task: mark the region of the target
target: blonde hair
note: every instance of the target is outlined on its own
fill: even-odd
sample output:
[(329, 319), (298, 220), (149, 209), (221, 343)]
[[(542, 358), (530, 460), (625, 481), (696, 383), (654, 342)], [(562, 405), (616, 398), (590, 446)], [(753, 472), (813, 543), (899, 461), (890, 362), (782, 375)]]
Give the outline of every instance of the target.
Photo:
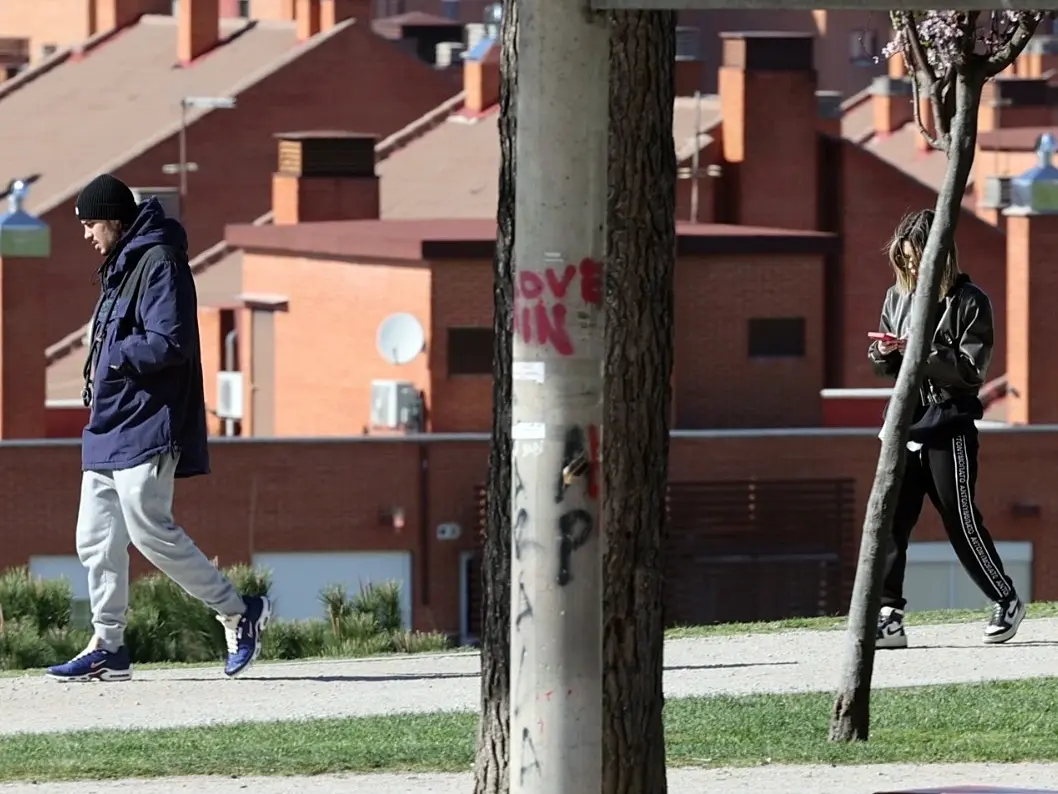
[[(890, 264), (895, 274), (897, 286), (902, 293), (909, 294), (914, 291), (916, 278), (910, 274), (908, 257), (904, 249), (905, 245), (910, 248), (912, 260), (918, 265), (922, 258), (934, 217), (934, 210), (924, 209), (909, 213), (901, 220), (886, 247)], [(940, 296), (946, 295), (954, 285), (959, 274), (958, 253), (954, 241), (944, 265), (941, 280)]]

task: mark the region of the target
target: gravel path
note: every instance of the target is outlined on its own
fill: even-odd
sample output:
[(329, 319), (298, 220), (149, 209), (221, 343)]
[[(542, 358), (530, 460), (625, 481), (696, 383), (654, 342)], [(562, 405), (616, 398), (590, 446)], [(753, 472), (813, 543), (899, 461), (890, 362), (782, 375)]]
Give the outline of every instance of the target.
[[(218, 667), (140, 671), (131, 682), (119, 684), (62, 684), (38, 676), (0, 677), (0, 702), (3, 706), (0, 734), (111, 727), (154, 727), (446, 710), (477, 710), (479, 694), (478, 655), (468, 653), (361, 660), (258, 664), (245, 679), (226, 680)], [(784, 692), (830, 691), (836, 683), (843, 654), (844, 631), (783, 633), (673, 640), (666, 643), (666, 696)], [(1025, 621), (1015, 641), (995, 647), (980, 643), (981, 626), (977, 623), (913, 628), (908, 650), (879, 652), (873, 681), (877, 687), (1016, 679), (1058, 675), (1058, 618)]]
[[(959, 785), (1020, 786), (1016, 794), (1043, 794), (1043, 786), (1050, 785), (1049, 794), (1057, 794), (1058, 764), (978, 764), (919, 766), (910, 765), (765, 767), (741, 769), (694, 770), (669, 770), (669, 794), (700, 794), (705, 791), (727, 794), (790, 794), (795, 791), (815, 794), (866, 794)], [(473, 790), (470, 775), (344, 775), (334, 776), (271, 778), (173, 778), (96, 783), (86, 782), (43, 784), (28, 783), (0, 785), (0, 794), (179, 794), (198, 792), (206, 794), (312, 794), (469, 794)]]

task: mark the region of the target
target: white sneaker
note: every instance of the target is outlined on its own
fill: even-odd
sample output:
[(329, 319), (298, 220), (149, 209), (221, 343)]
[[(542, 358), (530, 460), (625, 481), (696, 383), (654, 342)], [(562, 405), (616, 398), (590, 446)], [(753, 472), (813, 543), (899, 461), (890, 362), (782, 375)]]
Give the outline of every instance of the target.
[(876, 648), (883, 649), (899, 649), (906, 648), (908, 644), (907, 638), (903, 624), (904, 612), (887, 606), (880, 609), (876, 638)]
[(992, 617), (985, 629), (983, 640), (986, 644), (996, 644), (1006, 642), (1015, 636), (1026, 613), (1026, 606), (1019, 597), (1015, 596), (1007, 601), (994, 603)]

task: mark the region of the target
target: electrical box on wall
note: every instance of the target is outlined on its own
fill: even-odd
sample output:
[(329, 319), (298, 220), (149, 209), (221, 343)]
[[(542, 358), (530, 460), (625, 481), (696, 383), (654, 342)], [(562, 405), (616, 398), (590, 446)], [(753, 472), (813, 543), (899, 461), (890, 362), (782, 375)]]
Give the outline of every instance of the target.
[(417, 431), (421, 429), (422, 399), (419, 391), (412, 382), (391, 380), (376, 380), (371, 382), (371, 426), (375, 428), (402, 429)]
[(217, 375), (217, 396), (216, 413), (219, 418), (227, 420), (242, 420), (244, 403), (243, 388), (243, 373), (239, 371), (219, 371)]
[(452, 522), (438, 524), (437, 531), (437, 539), (443, 541), (453, 541), (458, 539), (461, 535), (461, 527), (458, 523)]

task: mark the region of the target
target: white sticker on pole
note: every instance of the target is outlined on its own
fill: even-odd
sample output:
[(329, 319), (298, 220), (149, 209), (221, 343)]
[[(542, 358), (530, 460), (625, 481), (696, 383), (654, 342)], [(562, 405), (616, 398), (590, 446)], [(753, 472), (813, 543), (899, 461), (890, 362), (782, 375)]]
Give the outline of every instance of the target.
[(546, 425), (541, 422), (517, 422), (512, 429), (512, 439), (521, 441), (542, 440), (546, 439)]
[(516, 381), (533, 381), (539, 384), (543, 384), (545, 379), (545, 363), (541, 361), (524, 361), (522, 362), (513, 362), (512, 367), (512, 378)]

